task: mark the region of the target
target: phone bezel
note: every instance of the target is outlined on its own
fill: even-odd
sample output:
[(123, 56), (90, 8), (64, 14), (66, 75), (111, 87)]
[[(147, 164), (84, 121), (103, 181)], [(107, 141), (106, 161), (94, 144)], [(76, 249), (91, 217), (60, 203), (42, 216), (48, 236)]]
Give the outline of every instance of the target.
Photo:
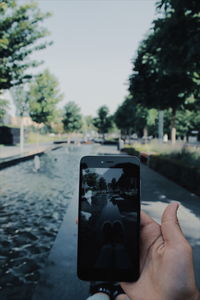
[(139, 239), (140, 233), (139, 235), (140, 229), (140, 161), (137, 157), (133, 156), (125, 155), (112, 155), (114, 156), (108, 155), (102, 155), (98, 156), (85, 156), (81, 158), (80, 164), (79, 187), (79, 193), (78, 216), (80, 221), (80, 208), (81, 190), (81, 186), (82, 170), (83, 166), (87, 168), (113, 168), (114, 166), (126, 163), (131, 163), (137, 166), (135, 169), (137, 173), (138, 181), (137, 180), (138, 195), (138, 199), (137, 208), (138, 216), (136, 225), (137, 247), (137, 256), (136, 261), (138, 262), (134, 269), (135, 270), (128, 270), (124, 271), (120, 270), (113, 272), (113, 270), (106, 270), (106, 272), (101, 270), (87, 269), (83, 269), (79, 267), (79, 263), (80, 251), (79, 242), (80, 222), (78, 225), (78, 234), (77, 257), (77, 274), (79, 279), (89, 281), (124, 281), (129, 282), (138, 280), (139, 274)]

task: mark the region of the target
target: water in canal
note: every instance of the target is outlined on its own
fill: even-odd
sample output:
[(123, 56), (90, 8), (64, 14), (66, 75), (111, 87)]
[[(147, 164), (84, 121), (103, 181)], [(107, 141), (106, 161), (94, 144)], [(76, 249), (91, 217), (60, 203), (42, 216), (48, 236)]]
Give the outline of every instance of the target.
[[(52, 246), (69, 204), (78, 186), (79, 161), (81, 156), (89, 154), (96, 154), (99, 152), (113, 152), (115, 147), (111, 149), (97, 146), (91, 145), (86, 145), (82, 146), (66, 146), (56, 150), (48, 152), (40, 157), (40, 162), (31, 160), (0, 171), (0, 300), (30, 300), (36, 285), (40, 276), (40, 272), (44, 266), (50, 250)], [(144, 166), (142, 166), (142, 208), (159, 222), (162, 213), (167, 204), (174, 200), (181, 202), (181, 206), (179, 210), (179, 217), (180, 223), (186, 236), (193, 248), (194, 260), (198, 287), (200, 287), (199, 251), (200, 247), (199, 197), (196, 196)], [(66, 288), (66, 278), (62, 278)]]
[(88, 145), (79, 147), (77, 146), (66, 146), (42, 155), (39, 159), (27, 161), (0, 171), (0, 299), (10, 300), (15, 299), (26, 300), (30, 299), (34, 288), (39, 278), (41, 270), (52, 246), (68, 205), (78, 184), (78, 171), (80, 157), (89, 153), (94, 152), (94, 146)]

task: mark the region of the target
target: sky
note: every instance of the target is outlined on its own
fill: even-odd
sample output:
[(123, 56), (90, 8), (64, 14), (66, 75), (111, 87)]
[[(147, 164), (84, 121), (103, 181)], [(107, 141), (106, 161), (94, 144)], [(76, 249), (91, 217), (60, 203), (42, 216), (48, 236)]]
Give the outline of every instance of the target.
[(115, 112), (117, 108), (128, 94), (128, 79), (131, 73), (132, 67), (131, 62), (135, 55), (140, 42), (144, 38), (151, 26), (152, 21), (155, 17), (155, 0), (46, 0), (39, 0), (38, 3), (42, 11), (50, 11), (54, 15), (44, 21), (44, 25), (51, 33), (49, 39), (54, 42), (52, 46), (33, 54), (34, 59), (44, 60), (44, 63), (37, 71), (47, 68), (55, 75), (59, 81), (61, 93), (64, 93), (64, 98), (60, 106), (62, 106), (69, 101), (73, 101), (77, 103), (81, 109), (82, 114), (95, 116), (98, 108), (103, 105), (108, 105), (111, 114)]

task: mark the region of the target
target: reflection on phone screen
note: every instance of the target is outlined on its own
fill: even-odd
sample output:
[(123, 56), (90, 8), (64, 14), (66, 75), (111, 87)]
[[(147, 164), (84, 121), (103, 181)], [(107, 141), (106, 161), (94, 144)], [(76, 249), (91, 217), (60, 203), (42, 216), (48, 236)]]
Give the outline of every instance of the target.
[(138, 199), (138, 178), (131, 163), (127, 163), (113, 168), (83, 168), (81, 172), (82, 179), (80, 205), (80, 233), (79, 245), (81, 249), (80, 267), (89, 269), (104, 270), (108, 269), (113, 271), (118, 270), (126, 270), (133, 269), (136, 264), (137, 255), (136, 251), (137, 235)]

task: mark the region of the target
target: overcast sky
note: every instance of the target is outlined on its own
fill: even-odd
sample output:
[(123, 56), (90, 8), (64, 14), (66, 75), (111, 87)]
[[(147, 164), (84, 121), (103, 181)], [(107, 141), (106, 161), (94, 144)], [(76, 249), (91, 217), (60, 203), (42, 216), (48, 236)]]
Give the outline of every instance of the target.
[(96, 0), (83, 0), (79, 1), (73, 0), (39, 0), (39, 5), (42, 11), (50, 11), (54, 15), (43, 23), (51, 33), (50, 37), (54, 42), (53, 46), (34, 54), (34, 58), (43, 59), (45, 62), (40, 69), (49, 68), (52, 73), (56, 75), (60, 83), (60, 89), (65, 94), (63, 103), (73, 100), (80, 106), (81, 110), (84, 115), (95, 115), (98, 108), (102, 105), (106, 104), (109, 108), (111, 113), (115, 111), (126, 95), (128, 94), (127, 89), (128, 78), (131, 73), (132, 66), (131, 61), (135, 54), (140, 42), (151, 26), (151, 23), (155, 17), (155, 0)]

